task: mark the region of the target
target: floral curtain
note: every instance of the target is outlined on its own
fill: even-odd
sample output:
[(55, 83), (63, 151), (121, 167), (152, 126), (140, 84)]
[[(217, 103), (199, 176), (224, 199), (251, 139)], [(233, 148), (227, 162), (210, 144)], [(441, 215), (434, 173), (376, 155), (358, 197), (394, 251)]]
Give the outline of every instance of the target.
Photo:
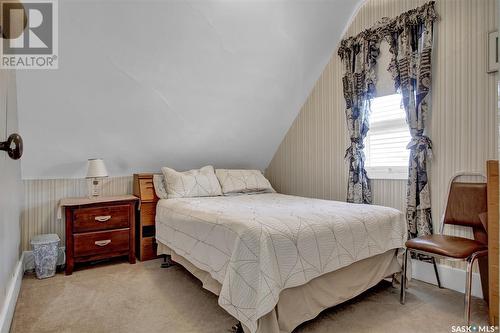
[(395, 81), (395, 88), (402, 94), (402, 101), (406, 114), (406, 120), (410, 130), (411, 140), (407, 147), (410, 151), (406, 201), (407, 205), (406, 214), (409, 234), (411, 238), (424, 235), (432, 234), (432, 225), (430, 191), (428, 180), (427, 163), (432, 156), (432, 142), (425, 134), (425, 123), (429, 111), (431, 84), (431, 58), (433, 38), (433, 23), (437, 17), (434, 7), (434, 1), (423, 6), (400, 15), (394, 23), (391, 49), (392, 57), (389, 69)]
[(431, 84), (431, 62), (433, 23), (437, 17), (434, 7), (434, 0), (420, 7), (409, 11), (393, 19), (384, 18), (373, 27), (362, 32), (356, 36), (342, 40), (338, 53), (342, 60), (343, 70), (343, 86), (346, 103), (346, 116), (350, 145), (346, 152), (349, 170), (347, 202), (372, 203), (370, 182), (364, 168), (363, 142), (369, 129), (370, 100), (375, 96), (376, 73), (375, 68), (381, 40), (389, 41), (392, 58), (388, 69), (392, 74), (396, 90), (400, 92), (412, 139), (408, 146), (410, 150), (409, 173), (407, 192), (407, 220), (410, 238), (432, 233), (430, 193), (427, 174), (427, 163), (432, 154), (432, 142), (425, 134), (425, 123), (429, 107)]
[(349, 171), (347, 197), (347, 202), (356, 203), (372, 203), (372, 196), (370, 182), (364, 167), (365, 158), (363, 150), (364, 148), (364, 140), (369, 129), (370, 100), (374, 97), (376, 76), (375, 71), (376, 60), (379, 54), (379, 49), (380, 41), (373, 34), (367, 33), (361, 38), (352, 38), (342, 41), (338, 53), (342, 60), (343, 70), (343, 87), (346, 104), (345, 114), (346, 114), (348, 133), (350, 138), (350, 144), (346, 151), (345, 157), (348, 161), (349, 167)]

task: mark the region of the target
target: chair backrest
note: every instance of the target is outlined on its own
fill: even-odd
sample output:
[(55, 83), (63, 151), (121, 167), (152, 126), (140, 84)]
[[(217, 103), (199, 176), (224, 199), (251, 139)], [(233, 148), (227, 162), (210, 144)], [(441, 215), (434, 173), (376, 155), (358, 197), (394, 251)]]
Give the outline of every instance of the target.
[[(453, 225), (472, 227), (475, 232), (479, 230), (486, 232), (486, 228), (484, 216), (487, 211), (487, 190), (486, 177), (479, 173), (469, 173), (461, 172), (452, 177), (449, 184), (448, 197), (443, 217), (441, 223), (441, 233), (443, 233), (444, 225), (448, 224)], [(459, 181), (460, 178), (475, 177), (475, 181)], [(484, 218), (482, 222), (480, 216)], [(481, 179), (479, 182), (477, 178)]]
[(479, 215), (487, 212), (487, 188), (486, 183), (468, 182), (452, 182), (450, 189), (443, 223), (446, 224), (466, 226), (474, 228), (484, 228)]

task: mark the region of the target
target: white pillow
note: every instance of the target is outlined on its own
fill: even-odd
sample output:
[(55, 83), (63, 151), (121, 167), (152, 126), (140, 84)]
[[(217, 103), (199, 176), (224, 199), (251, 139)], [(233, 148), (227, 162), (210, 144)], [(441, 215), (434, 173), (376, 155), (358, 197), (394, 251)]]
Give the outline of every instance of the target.
[(166, 167), (160, 168), (164, 176), (165, 180), (167, 196), (169, 198), (194, 197), (217, 196), (222, 195), (221, 187), (216, 177), (212, 166), (206, 166), (202, 168), (182, 172), (178, 172), (173, 169)]
[(245, 170), (223, 169), (216, 169), (216, 175), (222, 187), (222, 191), (224, 194), (237, 193), (262, 192), (266, 193), (275, 192), (270, 183), (263, 175), (260, 170)]
[(166, 190), (166, 186), (163, 174), (154, 174), (153, 177), (153, 183), (155, 191), (156, 194), (158, 198), (163, 199), (167, 199), (168, 195)]

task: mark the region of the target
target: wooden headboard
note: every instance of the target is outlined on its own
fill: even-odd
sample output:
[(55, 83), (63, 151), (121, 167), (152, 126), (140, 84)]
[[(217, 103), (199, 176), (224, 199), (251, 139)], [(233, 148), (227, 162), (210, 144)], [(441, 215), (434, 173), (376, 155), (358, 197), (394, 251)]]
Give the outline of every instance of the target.
[(156, 204), (159, 199), (156, 195), (153, 183), (153, 173), (141, 173), (139, 174), (134, 174), (133, 185), (133, 194), (141, 199), (140, 209), (137, 214), (136, 219), (136, 254), (141, 261), (157, 258), (156, 252), (157, 246), (154, 236), (155, 236), (155, 226)]

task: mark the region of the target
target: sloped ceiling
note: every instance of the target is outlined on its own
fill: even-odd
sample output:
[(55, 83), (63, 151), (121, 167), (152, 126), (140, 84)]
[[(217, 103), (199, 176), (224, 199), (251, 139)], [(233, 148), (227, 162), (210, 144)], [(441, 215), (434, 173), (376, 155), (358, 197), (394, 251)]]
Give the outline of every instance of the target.
[(23, 178), (61, 178), (84, 177), (87, 158), (100, 157), (105, 159), (110, 175), (115, 176), (156, 170), (165, 165), (180, 169), (194, 168), (209, 164), (219, 167), (265, 169), (333, 52), (345, 27), (361, 0), (297, 1), (82, 1), (59, 1), (59, 69), (52, 71), (43, 70), (19, 71), (18, 79), (20, 129), (25, 141), (25, 155), (22, 161)]

